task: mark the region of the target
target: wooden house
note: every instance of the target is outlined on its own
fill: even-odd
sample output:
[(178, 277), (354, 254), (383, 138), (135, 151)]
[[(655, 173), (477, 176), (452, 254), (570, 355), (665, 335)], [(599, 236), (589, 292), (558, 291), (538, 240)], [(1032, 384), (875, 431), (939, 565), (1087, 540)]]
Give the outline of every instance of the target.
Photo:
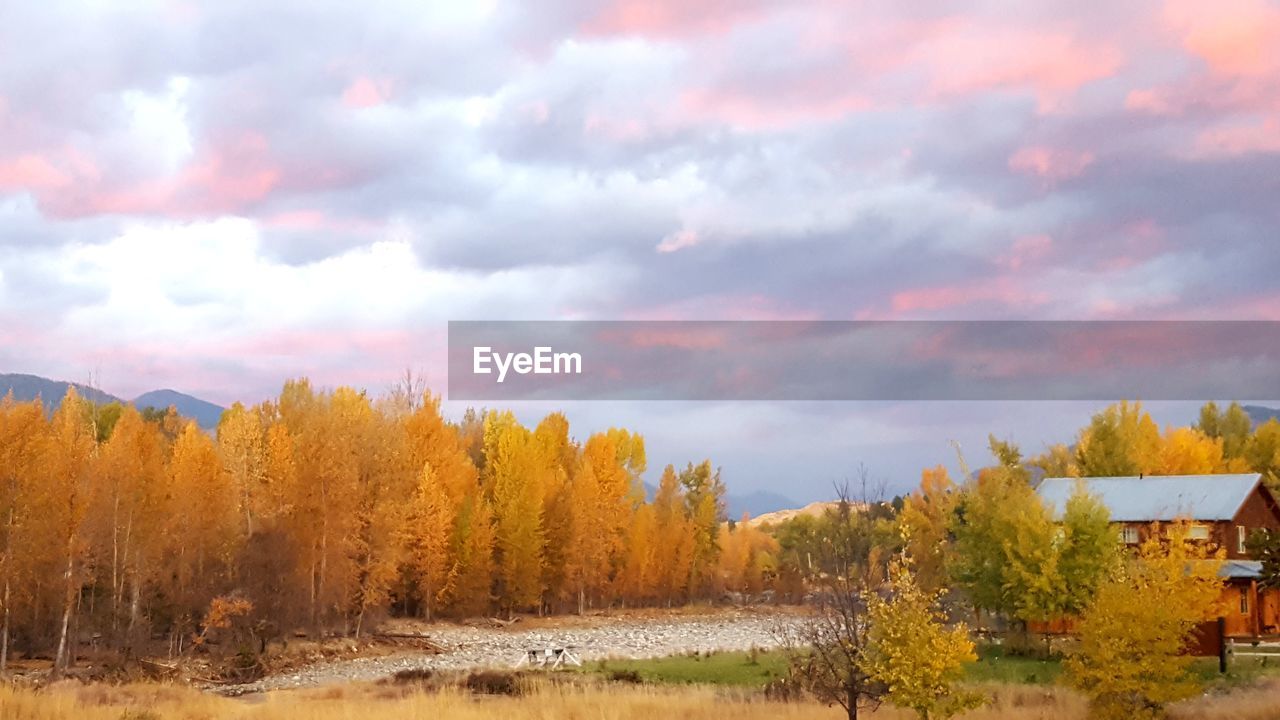
[(1079, 483), (1084, 483), (1086, 490), (1107, 506), (1113, 523), (1120, 526), (1120, 543), (1137, 547), (1154, 528), (1159, 533), (1170, 523), (1181, 520), (1191, 521), (1190, 538), (1208, 545), (1210, 550), (1223, 549), (1226, 560), (1219, 572), (1225, 580), (1222, 599), (1227, 636), (1252, 637), (1280, 634), (1280, 589), (1261, 590), (1258, 584), (1262, 564), (1250, 555), (1246, 542), (1250, 534), (1259, 529), (1280, 530), (1280, 504), (1262, 482), (1260, 473), (1239, 474), (1073, 478), (1044, 478), (1037, 488), (1040, 497), (1059, 514)]

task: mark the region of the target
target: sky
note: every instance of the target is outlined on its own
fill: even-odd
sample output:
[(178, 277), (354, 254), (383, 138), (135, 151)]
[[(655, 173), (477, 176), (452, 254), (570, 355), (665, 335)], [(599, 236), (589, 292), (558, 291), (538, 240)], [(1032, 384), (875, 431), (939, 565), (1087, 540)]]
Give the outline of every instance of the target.
[[(447, 320), (924, 319), (1280, 319), (1280, 51), (1280, 3), (1261, 0), (1010, 3), (665, 0), (282, 3), (50, 2), (0, 5), (0, 369), (79, 381), (93, 372), (104, 389), (126, 396), (165, 386), (224, 404), (270, 398), (290, 376), (381, 391), (410, 366), (443, 392)], [(1069, 437), (1097, 405), (1001, 403), (585, 403), (565, 406), (579, 434), (625, 423), (648, 437), (652, 465), (712, 457), (732, 487), (814, 499), (859, 465), (905, 489), (922, 466), (952, 458), (951, 439), (971, 448), (991, 431), (1037, 449)], [(1194, 407), (1156, 405), (1162, 423), (1190, 419)], [(516, 409), (529, 420), (557, 406), (527, 402)]]

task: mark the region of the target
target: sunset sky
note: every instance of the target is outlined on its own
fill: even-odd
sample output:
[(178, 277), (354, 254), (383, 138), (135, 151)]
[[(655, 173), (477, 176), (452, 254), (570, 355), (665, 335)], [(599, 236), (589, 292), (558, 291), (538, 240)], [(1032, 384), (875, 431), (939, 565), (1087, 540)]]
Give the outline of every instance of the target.
[[(424, 3), (6, 3), (0, 9), (0, 370), (80, 381), (95, 371), (104, 389), (124, 397), (166, 386), (224, 404), (265, 400), (290, 376), (381, 390), (411, 366), (443, 392), (447, 319), (1280, 319), (1280, 3), (1250, 0), (1083, 3), (959, 3), (712, 0)], [(949, 438), (975, 444), (990, 431), (1022, 441), (1033, 452), (1085, 422), (1093, 404), (596, 403), (568, 407), (578, 433), (625, 423), (649, 437), (651, 464), (713, 457), (735, 490), (769, 489), (810, 500), (861, 463), (902, 488), (918, 479), (919, 466), (950, 460)], [(1189, 407), (1168, 405), (1158, 420), (1188, 419)], [(531, 418), (557, 406), (525, 405)]]

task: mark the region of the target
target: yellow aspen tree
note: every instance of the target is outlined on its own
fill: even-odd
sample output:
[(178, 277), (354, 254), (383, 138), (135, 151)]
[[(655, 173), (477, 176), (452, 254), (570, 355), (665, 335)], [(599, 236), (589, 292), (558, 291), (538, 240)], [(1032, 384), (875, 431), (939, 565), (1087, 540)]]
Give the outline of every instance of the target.
[(42, 447), (47, 438), (48, 425), (40, 402), (16, 403), (11, 392), (0, 401), (0, 520), (3, 524), (3, 533), (0, 537), (0, 599), (0, 674), (7, 670), (12, 621), (19, 598), (14, 589), (27, 586), (31, 575), (31, 566), (39, 547), (29, 531), (35, 519), (33, 515)]
[(1181, 522), (1168, 526), (1163, 534), (1155, 525), (1135, 556), (1120, 571), (1103, 581), (1078, 625), (1079, 647), (1065, 660), (1067, 682), (1090, 698), (1092, 718), (1116, 719), (1161, 717), (1166, 704), (1198, 694), (1201, 684), (1191, 669), (1192, 658), (1184, 652), (1195, 626), (1220, 614), (1218, 602), (1224, 581), (1218, 576), (1221, 554), (1209, 555), (1205, 547), (1188, 539), (1189, 523)]
[(517, 422), (513, 414), (509, 412), (488, 414), (485, 423), (485, 485), (494, 513), (500, 599), (509, 611), (537, 606), (542, 598), (543, 552), (543, 476), (549, 468), (539, 456), (531, 433)]
[(421, 601), (426, 619), (432, 619), (434, 612), (452, 592), (457, 570), (450, 554), (450, 541), (456, 518), (455, 508), (443, 485), (437, 478), (428, 462), (423, 468), (410, 508), (405, 529), (405, 544), (411, 576)]
[(42, 509), (56, 533), (50, 536), (56, 543), (61, 555), (62, 571), (61, 615), (53, 673), (59, 676), (69, 666), (72, 656), (69, 634), (72, 616), (83, 577), (82, 561), (87, 551), (83, 536), (84, 522), (90, 498), (90, 465), (95, 449), (96, 432), (90, 420), (91, 414), (73, 386), (68, 391), (53, 418), (41, 462), (44, 477), (41, 484), (43, 498)]
[(962, 623), (948, 627), (945, 623), (945, 615), (938, 607), (936, 593), (927, 592), (918, 585), (909, 569), (901, 562), (893, 562), (889, 570), (889, 599), (872, 590), (864, 593), (868, 627), (867, 642), (859, 662), (861, 669), (871, 678), (883, 684), (886, 689), (885, 697), (894, 705), (915, 711), (920, 720), (950, 717), (982, 704), (982, 695), (959, 688), (965, 665), (977, 659), (968, 630)]
[(923, 471), (919, 488), (907, 497), (898, 518), (899, 532), (904, 540), (904, 551), (911, 560), (914, 571), (914, 579), (927, 593), (939, 590), (946, 584), (945, 563), (950, 542), (950, 534), (960, 490), (950, 478), (945, 468), (940, 465)]
[(578, 460), (579, 448), (569, 439), (569, 424), (563, 413), (553, 413), (544, 418), (534, 430), (534, 440), (540, 460), (545, 466), (543, 494), (543, 531), (544, 543), (542, 583), (546, 599), (558, 599), (566, 596), (566, 561), (572, 535), (571, 477)]
[(223, 469), (212, 439), (193, 422), (188, 422), (174, 444), (169, 466), (169, 500), (166, 510), (168, 524), (165, 535), (168, 546), (164, 553), (168, 564), (166, 575), (173, 584), (165, 589), (175, 605), (175, 612), (180, 621), (178, 632), (191, 629), (218, 588), (230, 579), (231, 562), (239, 541), (236, 493)]
[(109, 439), (101, 448), (95, 482), (94, 513), (98, 526), (95, 543), (110, 566), (110, 602), (112, 631), (119, 632), (126, 587), (129, 591), (127, 636), (131, 636), (140, 619), (143, 589), (155, 572), (153, 566), (165, 528), (165, 494), (168, 489), (165, 478), (167, 454), (163, 438), (158, 428), (147, 422), (133, 406), (124, 408)]
[(691, 572), (696, 541), (696, 529), (687, 516), (687, 508), (682, 486), (673, 466), (669, 465), (664, 469), (653, 503), (658, 547), (656, 563), (658, 568), (655, 578), (657, 597), (669, 606), (685, 596)]
[(640, 506), (633, 515), (631, 525), (628, 532), (623, 562), (618, 578), (616, 592), (625, 602), (634, 605), (640, 605), (652, 601), (656, 587), (657, 559), (657, 524), (653, 505), (646, 503)]
[(476, 615), (487, 612), (491, 605), (491, 595), (493, 576), (493, 514), (488, 502), (482, 493), (476, 490), (463, 501), (456, 525), (453, 541), (453, 554), (456, 559), (456, 571), (454, 583), (450, 593), (449, 610), (458, 615)]
[(254, 516), (263, 514), (260, 508), (264, 504), (265, 464), (266, 454), (265, 437), (259, 413), (246, 408), (237, 402), (223, 414), (217, 429), (217, 440), (224, 467), (237, 491), (240, 515), (243, 519), (242, 533), (247, 538), (254, 533)]
[(470, 521), (462, 517), (463, 504), (479, 490), (478, 473), (457, 426), (447, 423), (440, 410), (440, 397), (424, 393), (422, 400), (404, 422), (406, 452), (409, 466), (422, 469), (414, 499), (413, 513), (403, 531), (409, 545), (407, 573), (411, 584), (416, 587), (428, 616), (447, 606), (452, 596), (458, 574), (466, 569), (455, 553), (457, 534), (467, 532), (458, 523)]
[(428, 464), (456, 507), (478, 486), (478, 470), (468, 451), (467, 443), (461, 435), (458, 427), (447, 422), (440, 412), (440, 397), (427, 394), (417, 408), (405, 421), (406, 450), (410, 467), (419, 469)]
[(1162, 475), (1180, 475), (1209, 474), (1222, 471), (1224, 467), (1222, 440), (1210, 438), (1193, 427), (1168, 428), (1162, 437), (1158, 465), (1156, 472)]
[(350, 536), (345, 538), (354, 576), (346, 580), (351, 586), (351, 612), (354, 616), (356, 637), (361, 637), (368, 613), (384, 608), (390, 597), (390, 591), (400, 569), (403, 550), (401, 529), (412, 493), (414, 478), (405, 465), (404, 433), (399, 416), (390, 416), (375, 408), (365, 393), (348, 388), (338, 388), (331, 397), (334, 411), (342, 421), (341, 435), (348, 439), (354, 465), (350, 468), (354, 506), (350, 508), (354, 526)]
[(713, 471), (708, 459), (696, 466), (691, 463), (679, 475), (680, 482), (684, 489), (688, 515), (694, 527), (695, 538), (693, 558), (690, 570), (689, 588), (691, 593), (705, 596), (714, 592), (715, 566), (719, 550), (718, 535), (725, 517), (723, 497), (725, 489), (718, 470)]
[(1080, 433), (1076, 448), (1076, 460), (1082, 475), (1087, 477), (1104, 476), (1124, 476), (1155, 473), (1159, 467), (1161, 442), (1158, 426), (1142, 408), (1141, 404), (1122, 401), (1093, 416), (1089, 425)]
[(584, 454), (574, 475), (571, 490), (570, 522), (571, 530), (565, 568), (568, 590), (576, 597), (579, 614), (583, 613), (588, 605), (592, 605), (609, 581), (610, 562), (613, 549), (611, 525), (606, 513), (600, 485), (597, 481), (594, 466)]

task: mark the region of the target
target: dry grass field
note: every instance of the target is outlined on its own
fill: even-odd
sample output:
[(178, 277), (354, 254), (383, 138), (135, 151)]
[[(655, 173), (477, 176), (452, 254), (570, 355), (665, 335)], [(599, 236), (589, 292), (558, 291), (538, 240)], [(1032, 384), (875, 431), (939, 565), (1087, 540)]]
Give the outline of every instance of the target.
[[(625, 720), (660, 717), (666, 720), (751, 720), (843, 717), (841, 710), (810, 703), (779, 703), (761, 700), (749, 693), (701, 687), (537, 685), (520, 697), (477, 695), (455, 690), (428, 692), (406, 686), (352, 685), (233, 699), (213, 696), (185, 688), (165, 685), (91, 686), (61, 684), (40, 691), (0, 688), (0, 718), (7, 720), (428, 720), (439, 718), (475, 720), (504, 716), (552, 720), (578, 719)], [(1082, 697), (1059, 687), (990, 685), (991, 704), (962, 716), (966, 720), (1086, 720), (1088, 712)], [(1176, 720), (1261, 720), (1280, 717), (1280, 683), (1271, 682), (1182, 703), (1170, 715)], [(879, 720), (906, 720), (913, 715), (888, 706), (866, 715)]]

